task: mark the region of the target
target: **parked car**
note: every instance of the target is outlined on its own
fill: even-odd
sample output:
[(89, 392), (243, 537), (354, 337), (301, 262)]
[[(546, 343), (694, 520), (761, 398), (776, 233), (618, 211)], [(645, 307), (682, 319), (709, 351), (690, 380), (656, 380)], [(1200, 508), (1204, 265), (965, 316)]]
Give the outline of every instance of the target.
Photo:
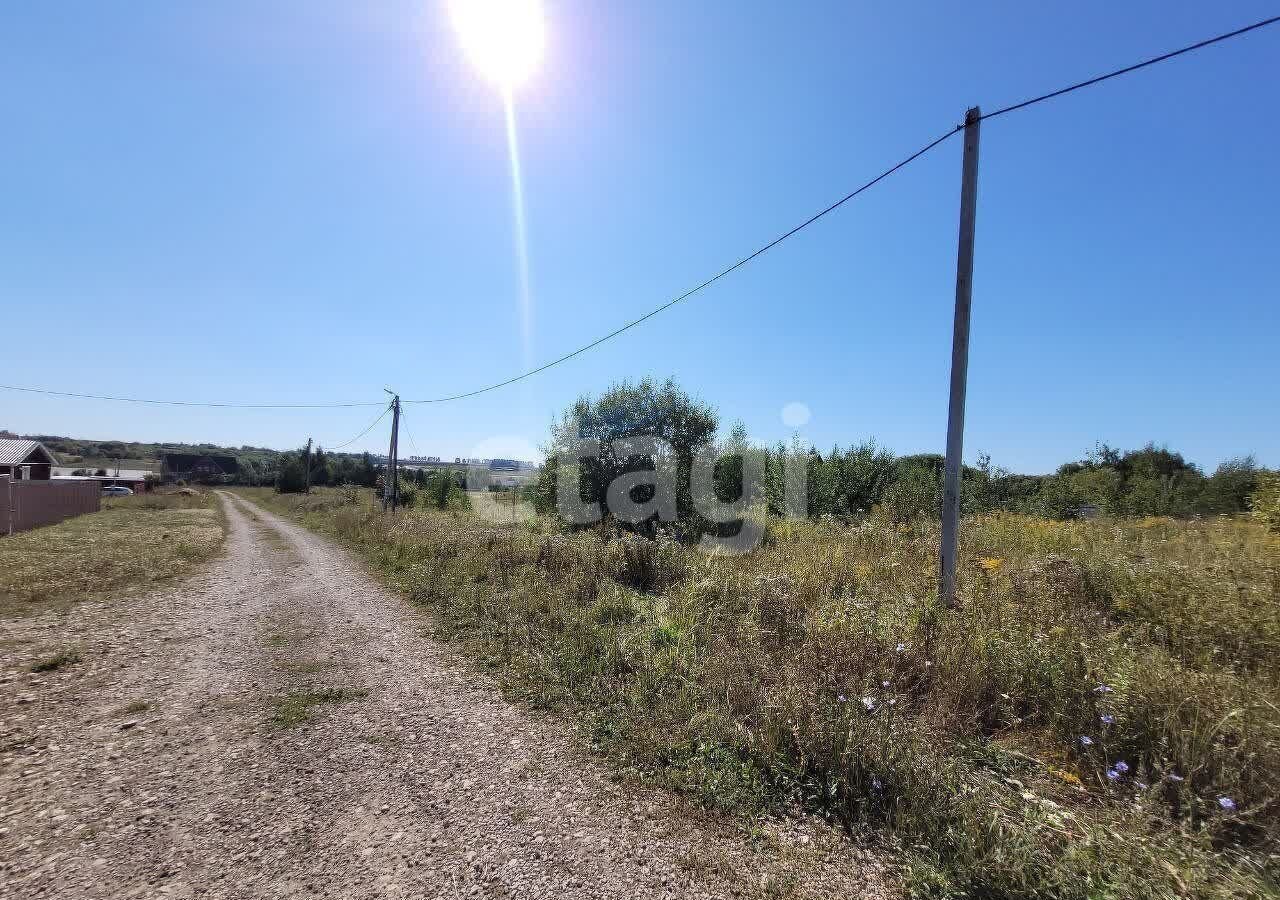
[(131, 495), (135, 492), (128, 487), (119, 485), (109, 485), (102, 488), (102, 495), (118, 496)]

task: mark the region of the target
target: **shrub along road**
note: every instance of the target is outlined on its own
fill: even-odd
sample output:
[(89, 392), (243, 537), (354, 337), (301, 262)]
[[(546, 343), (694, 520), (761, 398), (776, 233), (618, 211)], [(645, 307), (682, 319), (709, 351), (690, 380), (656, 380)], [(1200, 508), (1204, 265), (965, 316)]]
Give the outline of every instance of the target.
[(0, 678), (0, 895), (28, 897), (451, 897), (477, 895), (515, 897), (884, 896), (893, 893), (881, 863), (828, 828), (807, 820), (769, 820), (749, 832), (696, 811), (675, 798), (617, 785), (567, 735), (565, 723), (541, 719), (502, 700), (495, 687), (426, 636), (421, 616), (366, 576), (343, 550), (242, 500), (223, 495), (229, 527), (226, 552), (190, 581), (122, 604), (89, 600), (61, 613), (0, 621), (4, 668)]

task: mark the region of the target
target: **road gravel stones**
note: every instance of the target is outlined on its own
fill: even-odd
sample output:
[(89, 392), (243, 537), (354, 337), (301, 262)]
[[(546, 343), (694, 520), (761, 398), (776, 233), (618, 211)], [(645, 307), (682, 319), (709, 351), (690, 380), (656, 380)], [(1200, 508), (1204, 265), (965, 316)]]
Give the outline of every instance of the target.
[[(229, 527), (226, 552), (187, 582), (139, 598), (78, 604), (60, 613), (0, 623), (0, 898), (576, 898), (887, 897), (896, 893), (880, 859), (828, 827), (800, 817), (767, 821), (750, 833), (671, 796), (617, 785), (562, 721), (544, 718), (505, 702), (493, 684), (424, 634), (420, 614), (370, 579), (344, 551), (291, 524), (225, 494)], [(29, 671), (37, 659), (68, 648), (80, 651), (79, 661), (43, 674)]]

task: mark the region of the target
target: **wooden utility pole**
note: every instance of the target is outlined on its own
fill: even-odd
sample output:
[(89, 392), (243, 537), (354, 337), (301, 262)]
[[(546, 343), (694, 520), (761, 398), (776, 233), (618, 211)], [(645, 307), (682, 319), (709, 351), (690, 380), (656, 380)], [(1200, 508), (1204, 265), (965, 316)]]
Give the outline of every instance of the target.
[(939, 601), (947, 608), (956, 604), (956, 569), (961, 491), (962, 464), (969, 344), (979, 151), (980, 109), (975, 107), (968, 110), (965, 117), (961, 196), (951, 374), (941, 529)]
[(398, 394), (393, 394), (392, 403), (392, 411), (393, 415), (389, 450), (387, 475), (384, 481), (384, 511), (388, 506), (393, 512), (398, 504), (398, 429), (400, 414), (400, 402)]
[(311, 453), (312, 439), (309, 436), (306, 447), (305, 472), (305, 493), (310, 494), (311, 478)]

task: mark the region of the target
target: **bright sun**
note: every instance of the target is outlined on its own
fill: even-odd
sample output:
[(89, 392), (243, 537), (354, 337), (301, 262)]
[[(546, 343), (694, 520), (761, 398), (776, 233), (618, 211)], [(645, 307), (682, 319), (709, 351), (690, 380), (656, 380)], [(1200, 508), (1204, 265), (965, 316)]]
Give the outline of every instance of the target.
[(483, 75), (508, 92), (517, 87), (531, 75), (541, 58), (546, 40), (541, 0), (450, 0), (452, 19), (466, 53)]

